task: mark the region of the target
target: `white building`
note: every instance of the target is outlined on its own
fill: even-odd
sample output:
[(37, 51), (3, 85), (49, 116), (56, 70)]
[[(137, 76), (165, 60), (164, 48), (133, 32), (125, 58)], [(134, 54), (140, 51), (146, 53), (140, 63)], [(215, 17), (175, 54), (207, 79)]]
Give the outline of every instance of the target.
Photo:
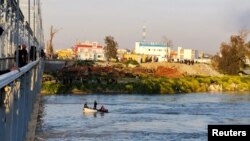
[(250, 60), (247, 56), (246, 58), (246, 62), (244, 62), (248, 65), (250, 65)]
[(152, 43), (140, 42), (136, 42), (135, 44), (135, 48), (134, 52), (137, 54), (141, 54), (146, 55), (157, 57), (159, 62), (164, 61), (165, 61), (170, 57), (170, 53), (171, 51), (170, 47), (167, 47), (167, 45), (159, 43)]
[(103, 46), (98, 44), (97, 42), (93, 42), (91, 43), (87, 41), (86, 42), (77, 44), (76, 46), (75, 44), (74, 50), (75, 56), (76, 54), (77, 59), (82, 60), (93, 60), (95, 61), (100, 60), (104, 61), (105, 59), (104, 52), (104, 48)]
[(178, 57), (179, 61), (188, 60), (194, 60), (198, 59), (198, 51), (193, 49), (183, 49), (182, 47), (178, 47)]

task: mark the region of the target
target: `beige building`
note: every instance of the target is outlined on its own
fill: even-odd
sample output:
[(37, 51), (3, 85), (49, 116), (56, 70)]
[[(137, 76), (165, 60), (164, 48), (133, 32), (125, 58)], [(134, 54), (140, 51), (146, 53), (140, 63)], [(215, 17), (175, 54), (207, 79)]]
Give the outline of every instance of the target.
[(124, 55), (129, 53), (128, 50), (124, 49), (117, 49), (117, 56), (119, 61), (121, 61), (125, 58), (123, 57)]
[(183, 49), (182, 47), (178, 47), (178, 57), (176, 57), (180, 60), (178, 61), (189, 60), (194, 60), (198, 59), (198, 51), (193, 49)]
[(92, 42), (84, 41), (86, 42), (76, 44), (74, 48), (74, 52), (76, 56), (77, 59), (82, 60), (96, 60), (94, 61), (100, 60), (104, 61), (105, 59), (104, 51), (104, 47), (96, 42)]

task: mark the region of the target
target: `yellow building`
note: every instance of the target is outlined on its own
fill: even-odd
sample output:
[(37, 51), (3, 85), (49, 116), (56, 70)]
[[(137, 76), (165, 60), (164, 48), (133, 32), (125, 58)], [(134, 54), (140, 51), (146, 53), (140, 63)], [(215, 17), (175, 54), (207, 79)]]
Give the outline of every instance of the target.
[(74, 57), (74, 53), (72, 49), (64, 49), (56, 51), (57, 57), (59, 59), (73, 59)]

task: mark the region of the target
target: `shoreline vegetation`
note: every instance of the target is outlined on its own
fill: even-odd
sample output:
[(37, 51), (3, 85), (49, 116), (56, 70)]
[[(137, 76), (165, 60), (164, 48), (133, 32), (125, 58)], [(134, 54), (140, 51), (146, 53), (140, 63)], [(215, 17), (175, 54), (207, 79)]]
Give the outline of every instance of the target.
[(152, 77), (146, 78), (142, 78), (133, 82), (124, 83), (108, 84), (80, 84), (82, 83), (64, 84), (51, 82), (47, 82), (43, 83), (42, 94), (48, 95), (49, 94), (94, 94), (92, 93), (99, 94), (173, 94), (207, 92), (249, 92), (250, 90), (250, 77), (230, 76), (223, 76), (221, 77), (196, 77), (174, 78), (150, 78)]
[[(189, 75), (188, 72), (182, 72), (181, 69), (167, 66), (159, 66), (153, 69), (139, 67), (138, 63), (132, 62), (125, 62), (124, 64), (116, 63), (109, 65), (101, 63), (102, 65), (91, 62), (83, 62), (78, 62), (71, 66), (67, 66), (60, 70), (54, 73), (44, 75), (44, 79), (42, 85), (42, 89), (41, 93), (44, 95), (59, 94), (172, 94), (193, 93), (216, 92), (250, 92), (250, 77), (248, 76), (217, 75), (211, 76)], [(130, 63), (133, 67), (129, 67)], [(180, 64), (183, 65), (185, 68), (185, 64)], [(210, 65), (206, 65), (207, 68)]]

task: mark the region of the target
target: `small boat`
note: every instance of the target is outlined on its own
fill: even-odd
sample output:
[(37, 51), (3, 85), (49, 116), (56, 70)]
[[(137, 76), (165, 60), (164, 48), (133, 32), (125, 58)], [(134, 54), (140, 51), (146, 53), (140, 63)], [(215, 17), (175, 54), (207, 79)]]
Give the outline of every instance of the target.
[(99, 112), (104, 113), (108, 113), (108, 109), (104, 108), (98, 109), (84, 108), (83, 107), (83, 112), (86, 113), (94, 113)]
[(87, 108), (83, 108), (83, 112), (88, 113), (96, 113), (98, 111), (95, 109)]

